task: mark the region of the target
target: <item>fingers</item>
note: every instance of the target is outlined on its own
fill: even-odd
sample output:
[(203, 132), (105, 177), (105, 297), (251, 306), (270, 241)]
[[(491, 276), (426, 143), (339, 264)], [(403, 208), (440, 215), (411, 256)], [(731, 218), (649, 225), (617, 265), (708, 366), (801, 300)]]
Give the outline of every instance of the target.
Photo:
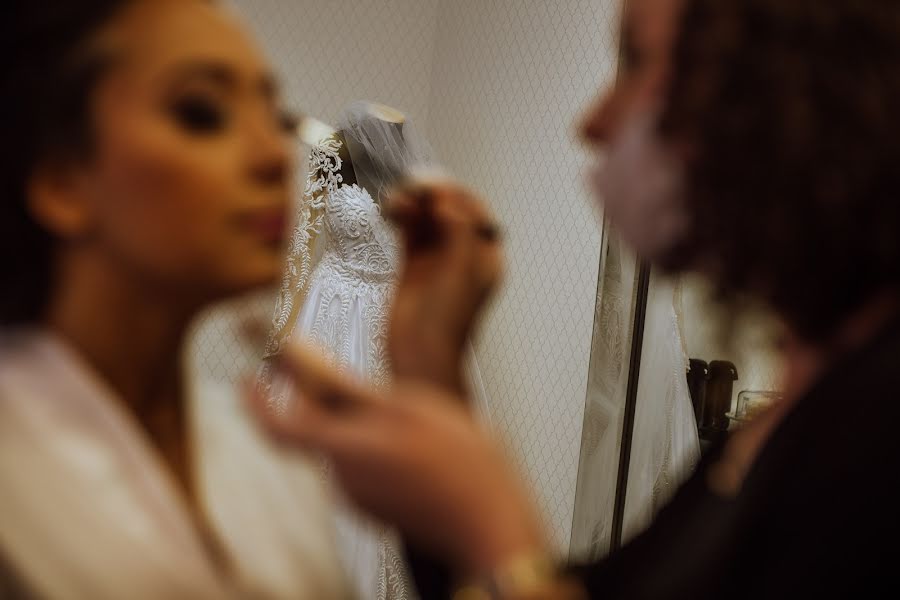
[[(243, 395), (247, 407), (259, 425), (276, 441), (284, 443), (293, 443), (297, 445), (305, 445), (305, 440), (303, 435), (304, 427), (298, 427), (299, 420), (292, 418), (293, 414), (289, 415), (283, 414), (271, 405), (267, 396), (257, 383), (249, 380), (242, 385)], [(303, 425), (308, 426), (309, 422)]]
[(329, 457), (339, 463), (357, 459), (371, 453), (369, 449), (374, 446), (373, 437), (378, 435), (379, 431), (373, 429), (369, 423), (370, 419), (350, 418), (345, 414), (338, 414), (324, 410), (314, 402), (308, 402), (306, 398), (299, 396), (293, 398), (287, 410), (279, 412), (273, 409), (257, 386), (251, 385), (245, 386), (245, 395), (248, 407), (258, 423), (272, 441), (283, 446), (320, 453)]
[(316, 404), (318, 408), (331, 412), (351, 412), (380, 404), (381, 399), (363, 384), (347, 374), (338, 372), (324, 357), (320, 352), (307, 345), (295, 342), (287, 344), (277, 358), (277, 367), (281, 373), (288, 376), (296, 387), (297, 391), (307, 402)]
[(390, 217), (400, 227), (406, 241), (406, 259), (403, 278), (408, 282), (422, 280), (434, 283), (441, 279), (448, 285), (460, 278), (476, 284), (473, 291), (477, 292), (483, 287), (491, 289), (502, 271), (500, 235), (499, 229), (485, 205), (464, 189), (448, 184), (440, 186), (417, 184), (404, 187), (397, 191), (389, 202), (387, 210)]
[(395, 373), (418, 376), (455, 390), (460, 389), (458, 356), (464, 341), (470, 334), (479, 310), (497, 283), (502, 269), (499, 233), (487, 208), (471, 193), (453, 184), (424, 184), (420, 182), (400, 188), (391, 198), (386, 209), (389, 216), (401, 228), (405, 241), (405, 259), (391, 313), (389, 341)]
[(499, 227), (485, 205), (476, 199), (473, 194), (458, 186), (446, 183), (440, 185), (420, 183), (413, 183), (399, 189), (390, 199), (387, 206), (387, 215), (405, 231), (410, 249), (414, 251), (441, 244), (448, 235), (455, 239), (474, 238), (483, 242), (496, 243), (500, 237)]
[(374, 410), (382, 404), (383, 400), (365, 386), (333, 368), (318, 352), (300, 344), (291, 343), (275, 359), (275, 365), (280, 374), (287, 377), (293, 389), (286, 407), (276, 412), (269, 404), (268, 399), (258, 385), (248, 385), (245, 392), (250, 408), (262, 425), (276, 438), (298, 444), (309, 445), (321, 436), (340, 429), (340, 422), (359, 414)]
[(238, 332), (242, 339), (249, 344), (258, 347), (262, 347), (265, 343), (267, 339), (271, 325), (270, 321), (258, 316), (243, 318), (238, 325)]
[(417, 255), (426, 250), (432, 249), (441, 245), (445, 234), (433, 215), (433, 196), (430, 191), (420, 191), (402, 190), (393, 195), (388, 203), (387, 216), (398, 225), (405, 237), (407, 254)]

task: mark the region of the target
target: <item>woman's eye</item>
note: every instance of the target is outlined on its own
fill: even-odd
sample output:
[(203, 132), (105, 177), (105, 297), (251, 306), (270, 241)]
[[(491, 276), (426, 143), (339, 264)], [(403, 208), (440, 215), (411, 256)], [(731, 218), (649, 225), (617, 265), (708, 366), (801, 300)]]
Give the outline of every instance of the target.
[(621, 66), (628, 71), (634, 71), (640, 67), (645, 58), (643, 49), (637, 43), (630, 31), (626, 30), (622, 41), (621, 50)]
[(171, 109), (174, 118), (178, 125), (189, 133), (206, 135), (217, 133), (225, 128), (227, 119), (225, 111), (209, 99), (196, 97), (185, 97), (174, 102)]
[(278, 124), (282, 131), (288, 134), (292, 134), (296, 132), (300, 122), (300, 117), (295, 113), (288, 111), (280, 111), (278, 114)]
[(643, 56), (640, 50), (634, 46), (630, 45), (626, 45), (623, 49), (623, 67), (630, 71), (636, 70), (640, 66)]

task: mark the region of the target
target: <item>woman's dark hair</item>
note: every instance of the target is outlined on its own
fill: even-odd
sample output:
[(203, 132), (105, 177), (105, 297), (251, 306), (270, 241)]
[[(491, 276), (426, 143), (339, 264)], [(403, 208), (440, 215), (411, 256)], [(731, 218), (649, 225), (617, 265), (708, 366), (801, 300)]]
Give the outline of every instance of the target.
[(89, 151), (91, 138), (90, 95), (104, 69), (105, 61), (86, 52), (86, 47), (92, 38), (129, 0), (7, 0), (3, 6), (0, 40), (4, 65), (0, 72), (0, 172), (0, 325), (20, 324), (33, 321), (42, 316), (51, 291), (54, 239), (29, 216), (26, 198), (28, 179), (40, 161), (73, 159)]
[(669, 104), (663, 119), (663, 134), (689, 149), (688, 194), (694, 227), (681, 259), (710, 267), (721, 293), (730, 300), (751, 295), (766, 302), (800, 334), (812, 341), (827, 341), (841, 322), (875, 294), (900, 287), (900, 1), (888, 0), (688, 0), (675, 53)]

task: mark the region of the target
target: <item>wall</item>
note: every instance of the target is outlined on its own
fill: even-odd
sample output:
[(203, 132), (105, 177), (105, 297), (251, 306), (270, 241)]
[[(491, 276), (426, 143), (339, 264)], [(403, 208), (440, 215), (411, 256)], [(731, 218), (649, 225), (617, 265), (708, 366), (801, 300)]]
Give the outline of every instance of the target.
[(290, 105), (329, 122), (335, 122), (343, 107), (353, 100), (364, 99), (381, 102), (401, 109), (419, 123), (427, 123), (429, 115), (430, 83), (433, 61), (438, 0), (231, 0), (240, 14), (246, 18), (281, 76), (286, 98)]
[[(581, 183), (585, 158), (574, 139), (575, 121), (615, 72), (617, 0), (232, 0), (237, 10), (248, 19), (284, 79), (287, 103), (332, 122), (346, 103), (363, 97), (405, 109), (429, 135), (439, 157), (460, 177), (484, 193), (503, 223), (510, 266), (506, 282), (489, 315), (476, 350), (497, 429), (509, 439), (526, 472), (538, 490), (550, 526), (561, 548), (569, 546), (599, 262), (600, 237), (597, 216)], [(259, 358), (258, 349), (241, 341), (240, 320), (250, 317), (268, 318), (273, 300), (269, 293), (212, 312), (200, 325), (191, 355), (200, 374), (226, 380), (253, 369)]]
[(618, 3), (606, 0), (448, 0), (440, 2), (431, 107), (431, 140), (438, 153), (454, 172), (486, 195), (504, 227), (509, 267), (505, 285), (486, 321), (476, 348), (496, 426), (508, 437), (528, 476), (537, 488), (550, 525), (561, 548), (567, 548), (571, 530), (600, 251), (598, 218), (581, 182), (586, 159), (574, 138), (575, 124), (603, 84), (611, 80), (615, 68)]

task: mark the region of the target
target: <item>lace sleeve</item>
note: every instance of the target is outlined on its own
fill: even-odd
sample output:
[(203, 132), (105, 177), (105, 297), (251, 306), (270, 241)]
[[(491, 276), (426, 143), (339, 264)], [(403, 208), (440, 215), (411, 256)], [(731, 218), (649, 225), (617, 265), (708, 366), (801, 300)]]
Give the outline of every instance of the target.
[(342, 179), (340, 172), (341, 160), (339, 156), (340, 142), (334, 139), (328, 139), (312, 149), (310, 156), (310, 167), (305, 190), (299, 209), (297, 222), (290, 237), (285, 268), (273, 318), (272, 328), (265, 350), (265, 359), (271, 358), (279, 352), (288, 338), (306, 293), (314, 265), (313, 250), (317, 237), (321, 231), (324, 217), (325, 201), (328, 194), (336, 190)]

